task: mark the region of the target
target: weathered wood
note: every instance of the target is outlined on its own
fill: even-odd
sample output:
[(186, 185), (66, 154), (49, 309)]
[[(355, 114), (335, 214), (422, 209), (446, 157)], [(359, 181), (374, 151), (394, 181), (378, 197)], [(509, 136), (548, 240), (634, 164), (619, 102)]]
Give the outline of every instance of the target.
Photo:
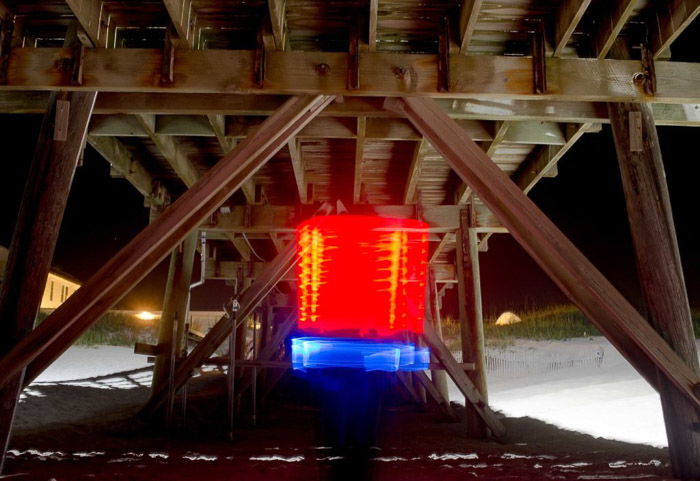
[(353, 202), (357, 204), (361, 203), (362, 183), (362, 168), (364, 157), (364, 151), (367, 120), (366, 117), (358, 117), (357, 122), (357, 133), (355, 150), (354, 173), (353, 196)]
[(27, 372), (37, 375), (67, 348), (97, 318), (158, 264), (189, 232), (196, 228), (244, 182), (287, 142), (292, 136), (331, 101), (331, 97), (293, 97), (275, 114), (266, 120), (256, 134), (243, 141), (214, 167), (194, 186), (173, 203), (162, 215), (139, 234), (38, 327), (0, 361), (0, 387), (31, 362), (36, 361)]
[[(610, 104), (610, 116), (622, 180), (643, 295), (650, 322), (694, 373), (700, 373), (695, 338), (671, 208), (670, 200), (657, 132), (648, 106), (644, 104)], [(695, 404), (689, 401), (665, 378), (661, 378), (659, 391), (663, 409), (674, 476), (681, 479), (700, 479), (700, 434), (694, 427), (700, 425), (700, 414)], [(642, 125), (641, 150), (633, 149), (630, 140), (631, 133), (628, 120), (634, 114), (639, 115)]]
[(634, 308), (537, 207), (483, 152), (477, 145), (465, 136), (432, 100), (408, 97), (401, 100), (387, 101), (387, 107), (404, 113), (443, 156), (460, 177), (472, 187), (487, 207), (498, 217), (513, 236), (562, 290), (621, 352), (652, 386), (657, 387), (657, 370), (670, 381), (695, 405), (699, 404), (695, 391), (700, 379), (679, 357)]
[(278, 50), (285, 50), (286, 46), (287, 31), (286, 22), (286, 0), (268, 0), (268, 9), (275, 47)]
[(610, 0), (604, 4), (604, 10), (600, 18), (600, 24), (596, 25), (595, 32), (592, 32), (592, 41), (594, 51), (598, 59), (605, 59), (612, 48), (616, 39), (626, 23), (633, 13), (637, 2), (636, 0)]
[(656, 5), (653, 18), (649, 30), (650, 43), (654, 58), (658, 58), (664, 54), (670, 47), (672, 43), (694, 20), (700, 13), (700, 0), (671, 0), (666, 2), (662, 2)]
[[(72, 58), (72, 50), (52, 48), (16, 48), (10, 52), (7, 85), (0, 86), (0, 90), (58, 90), (76, 88), (118, 92), (224, 93), (271, 94), (318, 94), (353, 96), (425, 96), (460, 99), (529, 99), (575, 101), (648, 101), (654, 103), (697, 103), (700, 99), (700, 85), (695, 81), (700, 75), (700, 64), (662, 61), (655, 63), (658, 88), (657, 95), (648, 98), (632, 79), (639, 70), (639, 62), (630, 60), (603, 60), (572, 58), (550, 58), (547, 62), (548, 93), (543, 95), (533, 93), (532, 59), (525, 57), (478, 55), (450, 55), (450, 92), (437, 92), (437, 59), (435, 55), (367, 52), (361, 56), (360, 67), (361, 87), (355, 90), (348, 90), (346, 84), (347, 54), (335, 52), (272, 51), (267, 54), (267, 77), (263, 88), (258, 87), (253, 80), (253, 52), (233, 50), (179, 50), (174, 67), (174, 83), (166, 86), (160, 86), (161, 49), (86, 49), (84, 59), (84, 81), (81, 87), (73, 87), (71, 73), (61, 68), (66, 58)], [(392, 70), (392, 65), (403, 65), (412, 75), (398, 78)], [(328, 73), (320, 75), (315, 67), (320, 64), (328, 65)]]
[(562, 51), (567, 45), (571, 37), (592, 0), (563, 0), (558, 6), (554, 22), (553, 31), (553, 39), (552, 44), (554, 49), (552, 56), (557, 57), (561, 55)]
[(191, 48), (196, 48), (196, 41), (195, 28), (197, 21), (191, 0), (163, 0), (165, 7), (175, 29), (181, 41)]
[(415, 377), (437, 404), (445, 413), (449, 418), (453, 419), (456, 417), (452, 409), (449, 399), (444, 397), (424, 371), (418, 371), (414, 373)]
[(439, 339), (430, 323), (426, 323), (423, 336), (432, 353), (443, 365), (455, 384), (474, 407), (495, 436), (502, 437), (505, 433), (505, 428), (495, 414), (489, 407), (486, 401), (481, 395), (470, 379), (454, 358), (445, 344)]
[(293, 139), (288, 142), (287, 146), (289, 151), (290, 159), (296, 184), (300, 202), (303, 204), (307, 204), (309, 202), (307, 185), (305, 179), (305, 169), (301, 149), (299, 143), (296, 139)]
[(173, 250), (171, 254), (170, 262), (158, 332), (158, 347), (160, 354), (156, 357), (151, 388), (151, 393), (154, 394), (167, 385), (172, 365), (185, 347), (185, 339), (186, 335), (185, 326), (189, 312), (190, 290), (192, 279), (193, 265), (198, 237), (196, 229), (188, 235), (180, 246)]
[[(467, 374), (484, 399), (488, 400), (486, 377), (485, 354), (479, 261), (478, 240), (476, 232), (472, 228), (474, 222), (472, 204), (464, 207), (460, 214), (460, 228), (457, 234), (457, 247), (455, 255), (458, 283), (458, 300), (462, 362), (471, 362), (475, 364), (475, 369)], [(467, 435), (474, 438), (484, 438), (488, 434), (486, 426), (471, 405), (466, 404)]]
[(379, 0), (369, 0), (368, 28), (368, 45), (369, 51), (375, 51), (377, 46), (378, 12)]
[[(293, 234), (298, 223), (313, 213), (316, 209), (311, 206), (275, 206), (271, 205), (259, 206), (231, 206), (228, 213), (219, 212), (208, 222), (201, 225), (201, 229), (210, 232), (224, 232), (254, 234), (282, 233)], [(420, 208), (421, 218), (428, 224), (430, 233), (439, 233), (454, 232), (459, 226), (459, 216), (460, 206), (448, 205), (430, 205)], [(359, 214), (370, 215), (377, 215), (404, 218), (416, 218), (419, 208), (414, 205), (379, 205), (355, 204), (350, 207), (351, 211)], [(503, 226), (483, 204), (475, 204), (474, 208), (476, 217), (475, 227), (484, 232), (491, 230), (500, 231)]]
[(66, 4), (70, 7), (78, 21), (86, 33), (93, 46), (102, 48), (107, 47), (108, 38), (106, 26), (107, 22), (103, 20), (106, 15), (103, 9), (103, 0), (66, 0)]
[[(0, 295), (0, 327), (2, 331), (0, 351), (4, 356), (18, 345), (32, 331), (40, 305), (75, 170), (84, 148), (88, 125), (97, 94), (93, 92), (54, 95), (41, 127), (12, 239)], [(0, 394), (0, 472), (4, 461), (16, 405), (23, 383), (24, 371), (20, 369), (8, 375)], [(65, 141), (54, 141), (56, 103), (60, 100), (68, 103), (68, 122), (67, 137)]]
[(422, 139), (414, 145), (414, 150), (407, 178), (405, 191), (404, 194), (404, 204), (410, 204), (415, 203), (418, 181), (420, 177), (422, 168), (422, 154), (425, 147), (425, 143)]
[(478, 18), (479, 12), (481, 8), (482, 0), (463, 0), (460, 9), (459, 23), (460, 37), (459, 35), (460, 48), (460, 52), (466, 55), (468, 51), (469, 46)]

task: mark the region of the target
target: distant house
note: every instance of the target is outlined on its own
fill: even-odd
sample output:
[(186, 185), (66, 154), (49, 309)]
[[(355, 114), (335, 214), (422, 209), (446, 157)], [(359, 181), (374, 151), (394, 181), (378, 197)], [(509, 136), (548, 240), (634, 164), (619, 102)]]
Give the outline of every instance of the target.
[[(68, 275), (53, 269), (48, 276), (41, 303), (40, 308), (45, 309), (54, 309), (60, 305), (81, 286), (79, 282)], [(7, 248), (0, 246), (0, 284), (3, 282), (5, 269), (9, 252)]]

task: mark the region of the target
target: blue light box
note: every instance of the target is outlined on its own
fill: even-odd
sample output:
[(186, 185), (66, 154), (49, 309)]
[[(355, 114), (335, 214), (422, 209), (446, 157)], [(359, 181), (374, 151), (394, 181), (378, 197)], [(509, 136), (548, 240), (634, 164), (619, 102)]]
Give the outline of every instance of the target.
[(429, 348), (417, 348), (411, 343), (407, 344), (392, 342), (374, 342), (357, 339), (352, 339), (316, 337), (299, 337), (292, 339), (292, 368), (301, 370), (336, 367), (359, 368), (369, 371), (384, 371), (393, 372), (401, 370), (405, 371), (424, 370), (429, 368)]

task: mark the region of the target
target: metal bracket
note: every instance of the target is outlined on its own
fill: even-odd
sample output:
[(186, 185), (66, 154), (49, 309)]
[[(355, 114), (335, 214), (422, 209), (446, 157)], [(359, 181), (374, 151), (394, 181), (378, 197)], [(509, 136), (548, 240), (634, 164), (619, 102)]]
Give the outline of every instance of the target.
[(533, 75), (533, 90), (535, 94), (545, 94), (547, 90), (546, 59), (545, 46), (545, 34), (544, 21), (540, 19), (534, 24), (534, 29), (530, 31), (530, 38), (532, 59)]
[(640, 79), (643, 88), (646, 95), (653, 96), (656, 94), (657, 89), (657, 85), (653, 55), (651, 51), (646, 43), (640, 43), (641, 53), (641, 61), (643, 78)]
[(359, 52), (360, 22), (358, 21), (355, 27), (351, 29), (350, 34), (349, 49), (348, 54), (347, 77), (346, 86), (347, 90), (356, 90), (360, 88)]
[(449, 92), (450, 76), (449, 68), (450, 64), (449, 55), (450, 38), (449, 17), (442, 17), (438, 49), (438, 92)]
[(175, 45), (172, 39), (172, 33), (167, 29), (164, 41), (161, 66), (161, 76), (160, 81), (161, 85), (172, 85), (174, 81)]

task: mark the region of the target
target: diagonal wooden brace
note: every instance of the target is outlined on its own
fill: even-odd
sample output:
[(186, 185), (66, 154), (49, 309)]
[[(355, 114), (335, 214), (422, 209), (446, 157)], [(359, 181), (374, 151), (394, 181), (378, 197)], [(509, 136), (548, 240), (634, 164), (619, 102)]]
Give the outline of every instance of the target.
[(501, 437), (505, 435), (506, 431), (504, 426), (487, 404), (481, 394), (467, 375), (462, 367), (454, 358), (452, 354), (444, 343), (439, 337), (430, 323), (425, 322), (423, 337), (426, 343), (430, 348), (432, 353), (440, 362), (462, 393), (472, 404), (477, 412), (491, 430), (494, 436)]
[(449, 399), (445, 399), (436, 387), (433, 382), (424, 371), (418, 371), (414, 373), (415, 377), (433, 399), (449, 418), (453, 419), (457, 418), (452, 409)]
[(657, 370), (699, 408), (697, 393), (700, 380), (655, 330), (573, 244), (481, 149), (439, 107), (432, 99), (412, 97), (399, 99), (386, 99), (385, 108), (394, 112), (403, 113), (445, 159), (465, 183), (469, 185), (521, 245), (564, 292), (653, 386), (657, 387)]
[[(297, 246), (296, 242), (290, 242), (285, 248), (273, 261), (269, 263), (259, 277), (242, 294), (240, 298), (241, 307), (237, 314), (237, 327), (246, 319), (275, 286), (293, 267), (297, 261)], [(215, 324), (207, 334), (177, 367), (174, 378), (174, 386), (175, 392), (191, 378), (193, 370), (201, 366), (225, 340), (231, 333), (231, 323), (225, 315)], [(151, 413), (161, 405), (167, 395), (167, 387), (163, 386), (156, 390), (151, 398), (143, 408), (142, 413)], [(330, 204), (324, 204), (319, 211), (319, 214), (328, 214), (331, 210)]]
[(30, 363), (35, 361), (28, 373), (28, 381), (38, 374), (66, 349), (104, 312), (127, 293), (133, 286), (150, 272), (185, 236), (199, 225), (291, 138), (333, 100), (332, 96), (292, 97), (261, 125), (259, 129), (222, 158), (223, 159), (174, 203), (154, 222), (148, 226), (118, 253), (81, 288), (0, 360), (0, 387)]

